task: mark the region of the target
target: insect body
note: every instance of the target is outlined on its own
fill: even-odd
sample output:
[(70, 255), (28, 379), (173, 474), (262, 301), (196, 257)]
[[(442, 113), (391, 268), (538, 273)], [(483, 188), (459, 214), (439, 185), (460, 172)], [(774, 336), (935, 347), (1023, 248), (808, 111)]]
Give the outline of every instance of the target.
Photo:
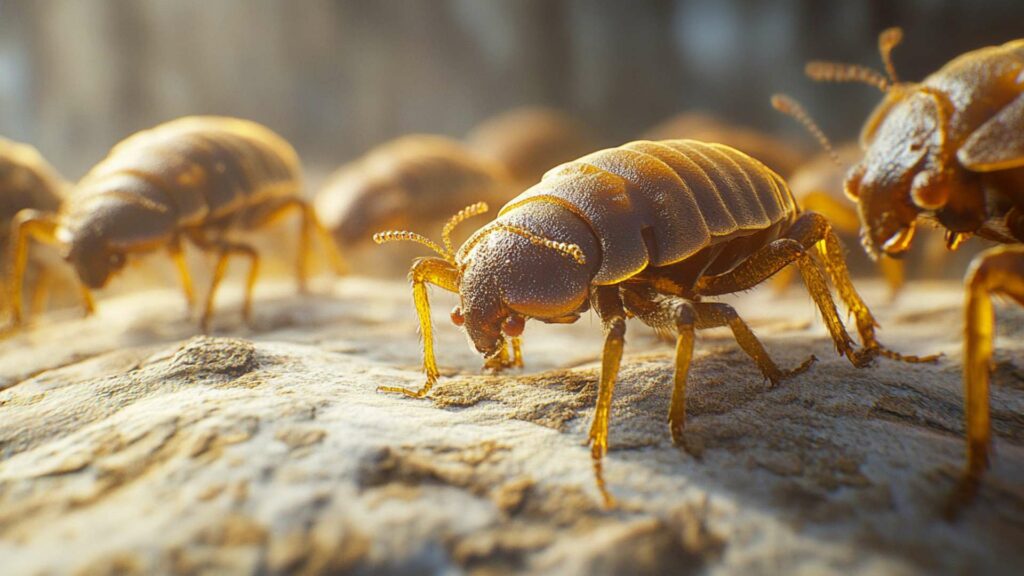
[[(813, 212), (801, 215), (783, 179), (751, 157), (724, 145), (678, 140), (661, 142), (640, 141), (594, 153), (550, 170), (539, 183), (505, 205), (495, 220), (481, 228), (455, 252), (447, 235), (444, 248), (410, 232), (379, 233), (378, 242), (404, 238), (432, 246), (442, 257), (419, 259), (412, 268), (413, 293), (424, 342), (425, 385), (419, 391), (385, 388), (420, 398), (427, 394), (439, 376), (435, 360), (426, 285), (433, 284), (459, 294), (460, 306), (451, 314), (455, 324), (464, 326), (473, 345), (488, 361), (507, 357), (508, 342), (515, 349), (527, 318), (553, 323), (573, 322), (592, 306), (604, 324), (605, 340), (596, 412), (589, 435), (599, 488), (608, 502), (600, 467), (608, 442), (608, 425), (612, 392), (622, 355), (627, 313), (653, 327), (677, 333), (675, 381), (668, 421), (674, 442), (681, 442), (685, 415), (685, 388), (696, 329), (729, 325), (740, 345), (773, 384), (806, 369), (814, 358), (789, 371), (778, 367), (732, 307), (703, 298), (750, 289), (790, 263), (796, 263), (825, 320), (838, 351), (859, 367), (878, 354), (915, 361), (884, 349), (875, 338), (875, 320), (850, 283), (838, 243), (826, 220)], [(858, 349), (845, 330), (828, 287), (828, 276), (855, 317), (863, 347)], [(478, 206), (455, 216), (447, 229), (484, 208)]]
[(1006, 245), (985, 251), (974, 259), (966, 278), (967, 295), (963, 368), (966, 394), (968, 464), (957, 500), (970, 499), (987, 464), (991, 440), (988, 392), (994, 319), (990, 295), (1001, 294), (1024, 303), (1024, 124), (1024, 39), (969, 52), (957, 57), (919, 83), (898, 82), (889, 55), (903, 35), (897, 28), (882, 33), (879, 43), (889, 78), (863, 67), (828, 63), (809, 63), (807, 73), (817, 80), (860, 80), (878, 87), (886, 94), (864, 126), (860, 137), (866, 156), (849, 172), (844, 185), (847, 195), (856, 200), (862, 228), (862, 243), (869, 254), (899, 256), (909, 250), (919, 221), (929, 221), (946, 230), (947, 245), (953, 250), (971, 234)]
[(787, 177), (803, 163), (805, 155), (802, 150), (785, 139), (746, 127), (725, 122), (712, 115), (701, 112), (686, 112), (669, 118), (645, 132), (641, 138), (651, 140), (689, 139), (720, 143), (737, 149), (761, 161), (774, 171)]
[(415, 135), (403, 137), (378, 147), (356, 161), (342, 167), (333, 174), (318, 194), (315, 203), (318, 215), (343, 249), (352, 249), (364, 242), (369, 242), (374, 231), (384, 228), (402, 228), (437, 223), (438, 229), (448, 216), (474, 200), (502, 203), (513, 197), (511, 178), (502, 166), (475, 153), (459, 142), (439, 136)]
[[(6, 259), (11, 226), (18, 212), (28, 209), (50, 211), (56, 210), (62, 201), (66, 184), (56, 171), (42, 157), (34, 147), (0, 138), (0, 257)], [(35, 257), (27, 271), (33, 278), (31, 293), (34, 309), (41, 308), (53, 274), (50, 264)], [(0, 313), (7, 312), (6, 308), (9, 303), (5, 293), (4, 306), (0, 307)], [(0, 262), (5, 273), (9, 270), (9, 263), (4, 260)]]
[(30, 238), (58, 245), (66, 261), (73, 267), (85, 293), (104, 286), (124, 266), (128, 257), (162, 249), (168, 251), (178, 266), (187, 301), (193, 303), (192, 283), (183, 257), (182, 241), (187, 238), (200, 249), (217, 255), (217, 264), (200, 321), (205, 328), (212, 313), (214, 297), (231, 256), (245, 256), (250, 263), (243, 314), (248, 317), (251, 307), (251, 292), (257, 276), (259, 257), (252, 247), (229, 237), (232, 232), (259, 228), (289, 209), (301, 212), (303, 226), (298, 275), (300, 284), (304, 282), (311, 230), (320, 227), (310, 206), (301, 196), (302, 184), (299, 160), (290, 144), (263, 126), (245, 120), (217, 117), (187, 117), (135, 134), (114, 147), (108, 156), (82, 179), (56, 213), (39, 210), (20, 211), (15, 222), (10, 293), (16, 323), (21, 321), (20, 290)]

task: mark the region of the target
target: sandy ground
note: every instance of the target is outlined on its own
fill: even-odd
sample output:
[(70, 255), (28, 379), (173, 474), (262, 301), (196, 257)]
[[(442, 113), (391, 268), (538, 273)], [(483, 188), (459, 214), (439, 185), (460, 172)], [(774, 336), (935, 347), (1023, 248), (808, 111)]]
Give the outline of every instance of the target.
[(724, 330), (709, 331), (699, 339), (690, 381), (688, 439), (698, 458), (672, 446), (665, 423), (671, 379), (672, 349), (640, 324), (629, 324), (627, 352), (614, 404), (607, 478), (621, 506), (608, 512), (600, 507), (584, 437), (593, 408), (601, 333), (592, 316), (572, 326), (528, 325), (524, 341), (527, 369), (500, 376), (482, 375), (462, 335), (445, 320), (454, 299), (435, 293), (439, 359), (446, 376), (427, 401), (375, 393), (377, 384), (419, 385), (420, 346), (406, 283), (351, 278), (319, 284), (314, 295), (298, 297), (287, 283), (261, 284), (252, 328), (237, 320), (237, 295), (226, 297), (212, 334), (198, 337), (175, 290), (141, 292), (101, 301), (98, 316), (80, 320), (74, 312), (54, 312), (28, 332), (0, 343), (0, 557), (4, 574), (383, 572), (398, 574), (605, 573), (815, 574), (1024, 573), (1024, 312), (1001, 306), (993, 391), (996, 461), (977, 501), (955, 524), (942, 520), (940, 511), (964, 457), (960, 375), (961, 291), (958, 282), (913, 284), (900, 302), (884, 305), (884, 287), (868, 281), (864, 292), (882, 323), (881, 338), (907, 353), (945, 352), (937, 365), (903, 365), (884, 360), (860, 371), (835, 355), (808, 296), (798, 287), (780, 299), (765, 290), (724, 299), (738, 307), (781, 365), (793, 366), (812, 353), (820, 360), (810, 371), (771, 390)]

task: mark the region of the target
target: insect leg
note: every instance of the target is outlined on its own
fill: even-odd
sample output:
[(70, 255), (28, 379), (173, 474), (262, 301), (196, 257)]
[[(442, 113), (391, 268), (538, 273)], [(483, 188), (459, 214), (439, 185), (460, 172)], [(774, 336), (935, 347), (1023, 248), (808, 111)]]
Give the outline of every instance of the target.
[(247, 278), (243, 307), (243, 318), (247, 323), (251, 320), (252, 294), (258, 273), (259, 265), (259, 256), (255, 249), (245, 244), (230, 242), (222, 239), (210, 240), (197, 235), (193, 239), (197, 246), (206, 251), (216, 251), (218, 255), (217, 262), (205, 303), (200, 321), (200, 325), (203, 331), (207, 331), (209, 327), (209, 322), (212, 315), (215, 296), (226, 272), (229, 259), (231, 255), (239, 255), (247, 257), (250, 261), (249, 272)]
[(873, 357), (873, 353), (857, 353), (854, 342), (847, 332), (833, 300), (822, 265), (812, 258), (804, 244), (792, 238), (782, 238), (759, 250), (730, 272), (719, 276), (705, 277), (700, 280), (695, 289), (698, 294), (710, 296), (733, 293), (753, 288), (781, 269), (791, 264), (796, 264), (807, 288), (822, 314), (825, 323), (840, 355), (845, 355), (857, 366), (866, 365)]
[(432, 326), (427, 289), (427, 283), (432, 284), (452, 292), (458, 293), (460, 279), (458, 270), (445, 260), (440, 258), (421, 258), (416, 261), (410, 272), (414, 302), (419, 320), (424, 349), (423, 358), (426, 383), (418, 390), (410, 390), (402, 387), (384, 386), (378, 387), (377, 391), (399, 393), (416, 398), (422, 398), (426, 396), (438, 379), (439, 374), (434, 353)]
[(592, 304), (601, 319), (604, 326), (605, 338), (597, 402), (589, 436), (596, 483), (606, 506), (614, 506), (614, 499), (608, 491), (604, 480), (602, 460), (607, 451), (610, 410), (615, 381), (619, 370), (624, 344), (626, 325), (622, 300), (617, 286), (600, 286), (594, 289), (592, 296)]
[(920, 357), (900, 354), (885, 347), (877, 340), (875, 329), (878, 325), (867, 306), (854, 288), (847, 269), (841, 244), (832, 230), (828, 220), (822, 216), (813, 212), (806, 212), (792, 225), (786, 236), (799, 240), (804, 247), (812, 251), (823, 263), (840, 297), (854, 316), (859, 334), (866, 352), (873, 352), (895, 360), (914, 363), (934, 361), (938, 357), (934, 355)]
[(776, 385), (782, 380), (799, 374), (807, 370), (816, 359), (813, 355), (796, 368), (788, 370), (783, 370), (778, 367), (767, 352), (760, 341), (738, 314), (733, 307), (725, 303), (705, 302), (699, 302), (692, 304), (697, 316), (697, 328), (702, 329), (724, 326), (728, 326), (732, 331), (737, 342), (744, 351), (756, 363), (766, 379), (770, 381), (772, 386)]
[(183, 247), (180, 238), (175, 238), (169, 246), (168, 250), (173, 261), (178, 271), (186, 301), (187, 308), (190, 312), (195, 306), (195, 294), (194, 287), (184, 254)]
[(50, 295), (49, 291), (53, 280), (53, 274), (44, 265), (37, 268), (31, 295), (30, 308), (31, 315), (37, 315), (43, 312), (45, 308)]
[[(49, 244), (57, 244), (56, 233), (57, 221), (55, 216), (35, 210), (28, 209), (19, 211), (12, 222), (9, 259), (10, 273), (7, 289), (12, 324), (16, 326), (22, 324), (22, 300), (30, 239)], [(91, 312), (91, 306), (86, 306), (87, 312)]]
[(992, 247), (974, 258), (966, 276), (965, 329), (963, 368), (967, 437), (967, 466), (958, 497), (963, 503), (972, 497), (982, 474), (988, 465), (991, 436), (989, 397), (989, 373), (992, 360), (995, 318), (991, 298), (992, 294), (1007, 296), (1024, 305), (1024, 245)]

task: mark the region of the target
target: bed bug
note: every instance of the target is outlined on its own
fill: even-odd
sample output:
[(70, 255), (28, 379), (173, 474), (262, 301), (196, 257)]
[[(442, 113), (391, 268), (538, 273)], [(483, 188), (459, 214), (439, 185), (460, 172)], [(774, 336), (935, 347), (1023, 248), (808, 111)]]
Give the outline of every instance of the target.
[[(24, 209), (52, 211), (58, 208), (64, 196), (67, 184), (57, 171), (32, 146), (0, 138), (0, 253), (2, 269), (6, 274), (9, 267), (6, 259), (11, 228), (17, 214)], [(32, 308), (36, 312), (42, 309), (55, 279), (54, 263), (35, 256), (27, 265), (26, 275), (31, 276), (30, 289)], [(8, 300), (5, 295), (3, 304), (0, 308), (0, 313), (7, 313)]]
[(317, 214), (343, 250), (349, 252), (364, 242), (369, 243), (374, 231), (384, 228), (402, 228), (437, 224), (438, 231), (448, 216), (474, 200), (496, 203), (502, 203), (514, 196), (511, 177), (501, 165), (477, 154), (459, 142), (445, 137), (426, 135), (410, 135), (385, 143), (333, 173), (318, 193), (315, 202)]
[(482, 122), (467, 135), (467, 144), (478, 153), (503, 165), (517, 183), (524, 186), (534, 183), (550, 168), (583, 155), (595, 149), (594, 137), (581, 122), (560, 111), (544, 107), (520, 107), (504, 112)]
[[(592, 306), (603, 324), (605, 336), (597, 404), (589, 436), (597, 484), (607, 504), (613, 502), (603, 480), (602, 460), (607, 450), (611, 396), (623, 351), (627, 315), (635, 316), (651, 327), (676, 333), (675, 377), (668, 422), (673, 442), (683, 442), (686, 384), (696, 329), (729, 326), (739, 344), (773, 385), (808, 369), (814, 357), (791, 369), (781, 369), (731, 306), (704, 298), (748, 290), (789, 264), (796, 264), (824, 319), (838, 352), (860, 367), (879, 355), (912, 362), (931, 359), (903, 356), (884, 348), (876, 339), (874, 317), (851, 284), (837, 239), (826, 219), (812, 212), (801, 213), (783, 179), (758, 161), (728, 146), (686, 140), (638, 141), (593, 153), (552, 169), (539, 182), (506, 204), (493, 221), (479, 229), (456, 251), (447, 233), (442, 246), (411, 232), (387, 231), (374, 236), (377, 243), (407, 239), (430, 247), (441, 256), (416, 260), (410, 274), (424, 347), (425, 384), (417, 390), (386, 386), (383, 390), (420, 398), (426, 396), (439, 377), (434, 351), (427, 284), (459, 294), (460, 304), (452, 312), (452, 323), (464, 327), (471, 342), (488, 364), (509, 362), (508, 346), (517, 351), (527, 318), (549, 323), (572, 323)], [(829, 277), (855, 318), (862, 344), (859, 349), (847, 333), (829, 289)], [(487, 209), (478, 204), (455, 215), (444, 229), (448, 232), (460, 222)]]
[(194, 304), (193, 286), (183, 253), (183, 240), (187, 239), (202, 251), (216, 255), (216, 266), (201, 317), (201, 327), (206, 328), (212, 313), (216, 293), (231, 257), (240, 256), (250, 260), (242, 315), (250, 317), (252, 292), (258, 273), (259, 255), (253, 247), (230, 237), (232, 233), (262, 228), (287, 211), (301, 212), (302, 226), (297, 275), (301, 287), (305, 284), (312, 231), (322, 229), (309, 203), (303, 200), (301, 170), (297, 154), (287, 142), (264, 126), (245, 120), (221, 117), (184, 117), (138, 133), (121, 142), (77, 184), (56, 212), (34, 209), (19, 211), (13, 227), (11, 253), (12, 271), (9, 288), (14, 324), (22, 321), (20, 296), (30, 239), (57, 245), (64, 259), (71, 265), (85, 295), (87, 310), (92, 308), (91, 290), (103, 288), (131, 257), (165, 249), (175, 261), (189, 308)]
[(747, 127), (726, 122), (706, 112), (686, 112), (670, 117), (642, 134), (641, 139), (651, 140), (689, 139), (720, 143), (737, 149), (761, 161), (774, 171), (787, 177), (805, 161), (807, 155), (800, 147), (783, 138)]
[(919, 221), (930, 222), (945, 230), (948, 247), (955, 250), (964, 239), (973, 235), (1002, 244), (983, 252), (974, 259), (965, 278), (966, 292), (963, 374), (966, 394), (967, 465), (953, 504), (964, 503), (972, 497), (988, 464), (991, 436), (988, 390), (993, 347), (994, 314), (990, 297), (1004, 295), (1024, 304), (1024, 179), (1024, 39), (966, 52), (917, 83), (899, 81), (892, 66), (891, 51), (900, 41), (903, 33), (895, 27), (880, 34), (879, 45), (887, 75), (861, 66), (821, 62), (808, 63), (807, 74), (818, 81), (860, 81), (879, 88), (885, 95), (863, 126), (860, 139), (866, 155), (846, 176), (845, 192), (858, 203), (863, 248), (871, 255), (900, 256), (910, 248)]

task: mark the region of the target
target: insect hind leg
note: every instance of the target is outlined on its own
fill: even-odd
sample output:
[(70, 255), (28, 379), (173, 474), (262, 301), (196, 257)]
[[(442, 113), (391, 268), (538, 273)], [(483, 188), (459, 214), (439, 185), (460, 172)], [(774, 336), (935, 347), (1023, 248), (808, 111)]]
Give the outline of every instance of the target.
[(826, 326), (840, 355), (846, 356), (855, 366), (865, 366), (875, 355), (875, 351), (858, 351), (853, 340), (848, 334), (836, 307), (822, 265), (813, 258), (805, 244), (793, 238), (781, 238), (760, 249), (730, 272), (718, 276), (702, 277), (695, 288), (698, 295), (711, 296), (733, 293), (751, 289), (789, 265), (796, 264), (807, 288), (822, 314)]
[[(901, 354), (885, 347), (878, 340), (874, 330), (878, 325), (866, 304), (855, 289), (846, 266), (842, 245), (826, 218), (814, 212), (804, 212), (786, 233), (787, 237), (796, 239), (822, 263), (841, 299), (853, 315), (866, 354), (871, 353), (878, 354), (894, 360), (912, 363), (933, 362), (939, 355), (918, 356)], [(807, 287), (813, 292), (818, 288)]]

